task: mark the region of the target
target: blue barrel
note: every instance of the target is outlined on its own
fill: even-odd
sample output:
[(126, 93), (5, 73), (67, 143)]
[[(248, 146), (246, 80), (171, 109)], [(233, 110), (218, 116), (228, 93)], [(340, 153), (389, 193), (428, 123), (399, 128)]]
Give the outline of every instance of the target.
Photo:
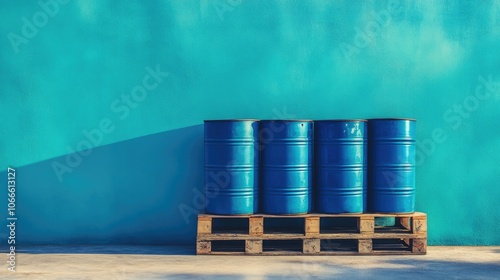
[(366, 211), (367, 200), (366, 191), (366, 184), (367, 174), (366, 170), (367, 160), (367, 147), (366, 120), (327, 120), (323, 121), (315, 121), (314, 125), (315, 175), (315, 211), (321, 213), (361, 213)]
[(258, 188), (259, 144), (258, 140), (259, 124), (257, 120), (215, 120), (211, 121), (205, 121), (204, 126), (205, 140), (204, 138), (205, 152), (205, 184), (204, 189), (207, 206), (204, 212), (214, 214), (233, 215), (252, 214), (258, 212)]
[(415, 145), (416, 123), (415, 119), (372, 119), (368, 121), (369, 145), (368, 151), (369, 154), (368, 177), (369, 210), (372, 212), (389, 213), (411, 213), (415, 211), (415, 165), (416, 149)]
[(262, 191), (262, 212), (269, 214), (301, 214), (310, 212), (312, 201), (312, 141), (313, 125), (312, 121), (306, 120), (273, 120), (269, 121), (261, 121), (260, 139), (262, 147), (262, 175), (261, 179)]

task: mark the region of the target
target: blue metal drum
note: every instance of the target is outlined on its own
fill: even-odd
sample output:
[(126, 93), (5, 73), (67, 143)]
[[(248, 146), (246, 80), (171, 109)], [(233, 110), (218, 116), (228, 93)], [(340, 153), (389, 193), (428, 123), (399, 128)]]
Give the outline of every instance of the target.
[(368, 183), (369, 209), (372, 212), (391, 213), (410, 213), (415, 211), (415, 168), (416, 146), (415, 148), (416, 122), (414, 119), (372, 119), (368, 121), (369, 145)]
[(367, 147), (366, 120), (327, 120), (323, 121), (315, 121), (314, 125), (315, 175), (315, 211), (321, 213), (361, 213), (366, 211), (367, 200), (366, 191), (366, 182), (367, 174), (366, 170), (367, 158)]
[(257, 120), (214, 120), (204, 122), (205, 146), (205, 184), (204, 189), (206, 201), (206, 213), (214, 214), (233, 215), (252, 214), (258, 212), (258, 190), (259, 174), (258, 170), (259, 162), (259, 145), (258, 138), (259, 124)]
[(273, 120), (269, 121), (261, 121), (260, 137), (262, 153), (262, 174), (261, 178), (262, 194), (262, 200), (261, 209), (263, 213), (272, 214), (301, 214), (310, 212), (312, 201), (312, 145), (313, 125), (312, 121), (304, 120)]

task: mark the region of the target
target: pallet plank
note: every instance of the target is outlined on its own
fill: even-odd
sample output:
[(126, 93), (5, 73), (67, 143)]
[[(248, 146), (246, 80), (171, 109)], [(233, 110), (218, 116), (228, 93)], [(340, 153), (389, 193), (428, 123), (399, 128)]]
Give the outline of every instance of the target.
[(315, 213), (295, 215), (281, 215), (263, 214), (241, 215), (226, 215), (204, 214), (199, 214), (198, 217), (223, 218), (248, 218), (253, 216), (257, 216), (265, 218), (303, 218), (312, 216), (325, 217), (386, 217), (426, 217), (427, 215), (421, 212), (415, 212), (413, 213), (370, 213), (348, 214), (333, 214)]
[[(312, 237), (301, 234), (265, 234), (258, 236), (253, 236), (245, 234), (211, 234), (197, 237), (200, 241), (221, 240), (244, 240), (250, 238), (258, 240), (294, 240), (308, 238)], [(364, 238), (387, 239), (419, 238), (426, 238), (425, 234), (397, 233), (375, 233), (371, 234), (349, 233), (335, 233), (331, 234), (320, 234), (313, 237), (320, 239), (357, 239)]]
[[(342, 256), (365, 255), (423, 255), (426, 253), (413, 253), (410, 251), (373, 251), (370, 253), (346, 252), (334, 252), (328, 251), (326, 252), (322, 252), (311, 254), (306, 254), (309, 256)], [(286, 256), (297, 255), (297, 252), (287, 251), (268, 251), (261, 254), (253, 254), (260, 256)], [(204, 255), (253, 255), (251, 254), (247, 254), (244, 252), (213, 252)]]
[[(198, 230), (196, 248), (196, 253), (200, 255), (212, 254), (217, 255), (393, 255), (416, 254), (426, 254), (427, 246), (427, 214), (419, 212), (400, 214), (318, 214), (288, 215), (284, 216), (259, 214), (253, 215), (230, 216), (199, 214), (198, 219)], [(295, 218), (304, 218), (304, 233), (294, 233), (266, 231), (264, 222), (265, 218), (278, 218), (282, 219)], [(248, 220), (248, 232), (244, 231), (229, 233), (212, 233), (213, 229), (212, 222), (213, 218), (222, 219), (242, 218)], [(357, 220), (356, 227), (342, 229), (333, 232), (320, 233), (321, 218), (340, 218), (350, 217)], [(222, 244), (239, 241), (244, 241), (245, 247), (235, 251), (217, 248), (212, 252), (212, 241), (216, 241)], [(375, 217), (396, 217), (396, 227), (375, 227)], [(263, 240), (275, 240), (272, 242), (300, 240), (300, 243), (289, 243), (294, 245), (286, 249), (275, 243), (276, 247), (269, 242), (264, 252)], [(327, 243), (334, 240), (335, 247), (321, 249), (322, 240)]]

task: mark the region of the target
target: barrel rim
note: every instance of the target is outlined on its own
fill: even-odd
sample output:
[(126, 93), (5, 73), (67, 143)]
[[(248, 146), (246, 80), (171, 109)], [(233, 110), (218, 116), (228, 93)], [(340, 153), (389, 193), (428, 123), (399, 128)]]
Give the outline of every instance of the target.
[(374, 120), (401, 120), (416, 121), (416, 119), (414, 118), (371, 118), (366, 120), (369, 120), (367, 121)]
[(324, 119), (320, 120), (316, 120), (313, 122), (366, 122), (369, 120), (365, 119)]
[(252, 121), (261, 121), (258, 119), (220, 119), (218, 120), (204, 120), (204, 122), (235, 122)]
[(274, 119), (268, 120), (270, 119), (265, 119), (263, 120), (259, 120), (262, 122), (280, 121), (287, 122), (314, 122), (314, 120), (308, 119)]

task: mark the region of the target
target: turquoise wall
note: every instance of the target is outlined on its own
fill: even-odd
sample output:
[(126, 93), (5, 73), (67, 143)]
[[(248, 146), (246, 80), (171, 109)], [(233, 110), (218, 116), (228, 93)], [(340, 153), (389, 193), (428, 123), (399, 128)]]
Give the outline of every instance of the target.
[[(415, 117), (418, 121), (417, 209), (429, 214), (429, 238), (431, 244), (500, 245), (500, 187), (500, 1), (249, 1), (229, 0), (175, 1), (124, 1), (121, 6), (112, 0), (43, 0), (38, 1), (4, 1), (0, 10), (0, 120), (0, 177), (6, 185), (6, 167), (17, 168), (16, 235), (18, 244), (58, 244), (73, 243), (194, 244), (196, 228), (195, 214), (201, 207), (200, 192), (203, 181), (203, 120), (231, 118), (340, 118)], [(7, 221), (7, 189), (0, 192), (0, 220)], [(0, 229), (0, 244), (5, 244), (8, 233), (3, 225)]]

